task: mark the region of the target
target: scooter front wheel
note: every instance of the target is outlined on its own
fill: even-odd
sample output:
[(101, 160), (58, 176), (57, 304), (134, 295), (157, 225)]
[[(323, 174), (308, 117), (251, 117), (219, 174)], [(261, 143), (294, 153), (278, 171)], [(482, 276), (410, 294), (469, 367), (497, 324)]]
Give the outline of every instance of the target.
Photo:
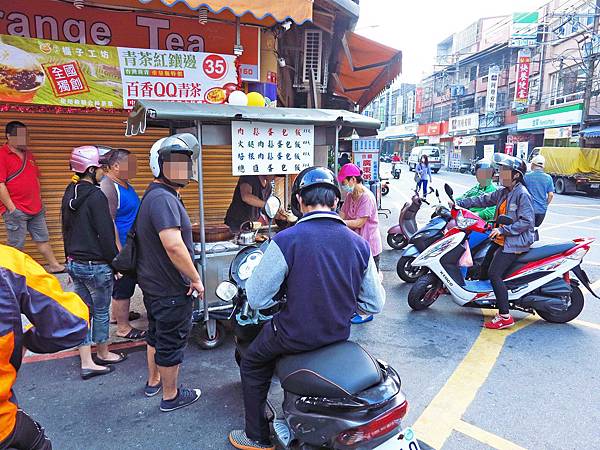
[(381, 193), (383, 197), (389, 193), (389, 187), (386, 185), (382, 185), (381, 189)]
[(412, 256), (403, 256), (398, 260), (397, 267), (397, 273), (400, 278), (404, 281), (408, 283), (415, 283), (420, 277), (424, 275), (428, 272), (427, 268), (417, 266), (413, 266), (412, 263), (416, 258)]
[(565, 311), (557, 312), (552, 312), (536, 310), (537, 314), (545, 320), (552, 323), (566, 323), (576, 318), (582, 311), (584, 304), (584, 297), (579, 287), (572, 284), (572, 291), (570, 297), (570, 305)]
[[(224, 341), (226, 337), (226, 331), (224, 326), (221, 322), (217, 320), (216, 323), (215, 335), (211, 338), (208, 333), (207, 322), (202, 322), (197, 324), (193, 327), (190, 338), (192, 341), (202, 349), (209, 350), (219, 347)], [(212, 321), (216, 319), (208, 319)]]
[(408, 243), (408, 241), (404, 235), (399, 233), (395, 233), (397, 234), (388, 234), (387, 237), (387, 242), (390, 247), (396, 250), (399, 250), (405, 247)]
[(428, 273), (418, 279), (412, 287), (408, 294), (408, 304), (413, 310), (417, 311), (426, 309), (436, 301), (440, 294), (441, 282), (434, 274)]

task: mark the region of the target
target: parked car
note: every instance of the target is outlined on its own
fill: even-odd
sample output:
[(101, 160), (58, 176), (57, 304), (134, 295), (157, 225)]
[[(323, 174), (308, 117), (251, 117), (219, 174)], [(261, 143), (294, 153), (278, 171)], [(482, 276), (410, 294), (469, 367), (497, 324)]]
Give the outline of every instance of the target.
[(427, 155), (429, 162), (430, 167), (433, 173), (438, 173), (442, 166), (441, 159), (441, 153), (439, 147), (435, 146), (416, 146), (411, 152), (408, 162), (409, 169), (410, 171), (414, 170), (419, 162), (422, 155)]

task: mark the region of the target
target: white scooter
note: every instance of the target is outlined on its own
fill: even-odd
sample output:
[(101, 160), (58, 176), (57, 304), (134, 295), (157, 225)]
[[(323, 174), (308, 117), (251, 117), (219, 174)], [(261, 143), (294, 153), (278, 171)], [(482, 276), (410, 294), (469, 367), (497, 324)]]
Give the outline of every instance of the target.
[[(564, 243), (532, 247), (528, 252), (522, 254), (508, 271), (504, 279), (509, 291), (509, 303), (511, 309), (538, 314), (547, 321), (557, 323), (565, 323), (576, 318), (584, 307), (584, 298), (577, 280), (570, 278), (570, 271), (595, 297), (600, 298), (593, 292), (587, 274), (579, 267), (595, 238), (579, 238)], [(432, 305), (440, 295), (448, 294), (458, 306), (496, 309), (496, 300), (489, 280), (465, 281), (459, 266), (460, 259), (466, 250), (465, 242), (471, 231), (484, 232), (488, 226), (485, 221), (467, 210), (453, 207), (452, 214), (458, 225), (448, 232), (444, 238), (434, 243), (413, 261), (413, 266), (427, 267), (431, 272), (419, 278), (408, 294), (408, 305), (415, 310), (422, 310)], [(511, 224), (511, 219), (507, 216), (500, 216), (497, 223), (501, 225)], [(446, 183), (445, 191), (452, 200), (452, 189)]]

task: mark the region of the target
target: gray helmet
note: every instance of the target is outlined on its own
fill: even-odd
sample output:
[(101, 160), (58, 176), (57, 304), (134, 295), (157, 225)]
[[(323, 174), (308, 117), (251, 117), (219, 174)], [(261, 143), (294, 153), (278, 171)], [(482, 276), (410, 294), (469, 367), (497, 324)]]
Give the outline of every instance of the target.
[(521, 174), (523, 176), (527, 173), (527, 166), (525, 162), (521, 159), (516, 157), (501, 153), (495, 153), (493, 157), (493, 165), (498, 168), (502, 167), (506, 167)]

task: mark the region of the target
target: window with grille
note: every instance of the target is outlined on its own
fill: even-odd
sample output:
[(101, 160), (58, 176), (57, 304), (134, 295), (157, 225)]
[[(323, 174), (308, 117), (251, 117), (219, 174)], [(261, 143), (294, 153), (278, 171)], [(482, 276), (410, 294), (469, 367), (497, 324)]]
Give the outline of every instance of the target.
[(311, 73), (311, 68), (314, 74), (315, 80), (318, 83), (322, 83), (322, 32), (319, 30), (306, 30), (304, 37), (304, 59), (303, 82), (307, 83), (310, 81)]

